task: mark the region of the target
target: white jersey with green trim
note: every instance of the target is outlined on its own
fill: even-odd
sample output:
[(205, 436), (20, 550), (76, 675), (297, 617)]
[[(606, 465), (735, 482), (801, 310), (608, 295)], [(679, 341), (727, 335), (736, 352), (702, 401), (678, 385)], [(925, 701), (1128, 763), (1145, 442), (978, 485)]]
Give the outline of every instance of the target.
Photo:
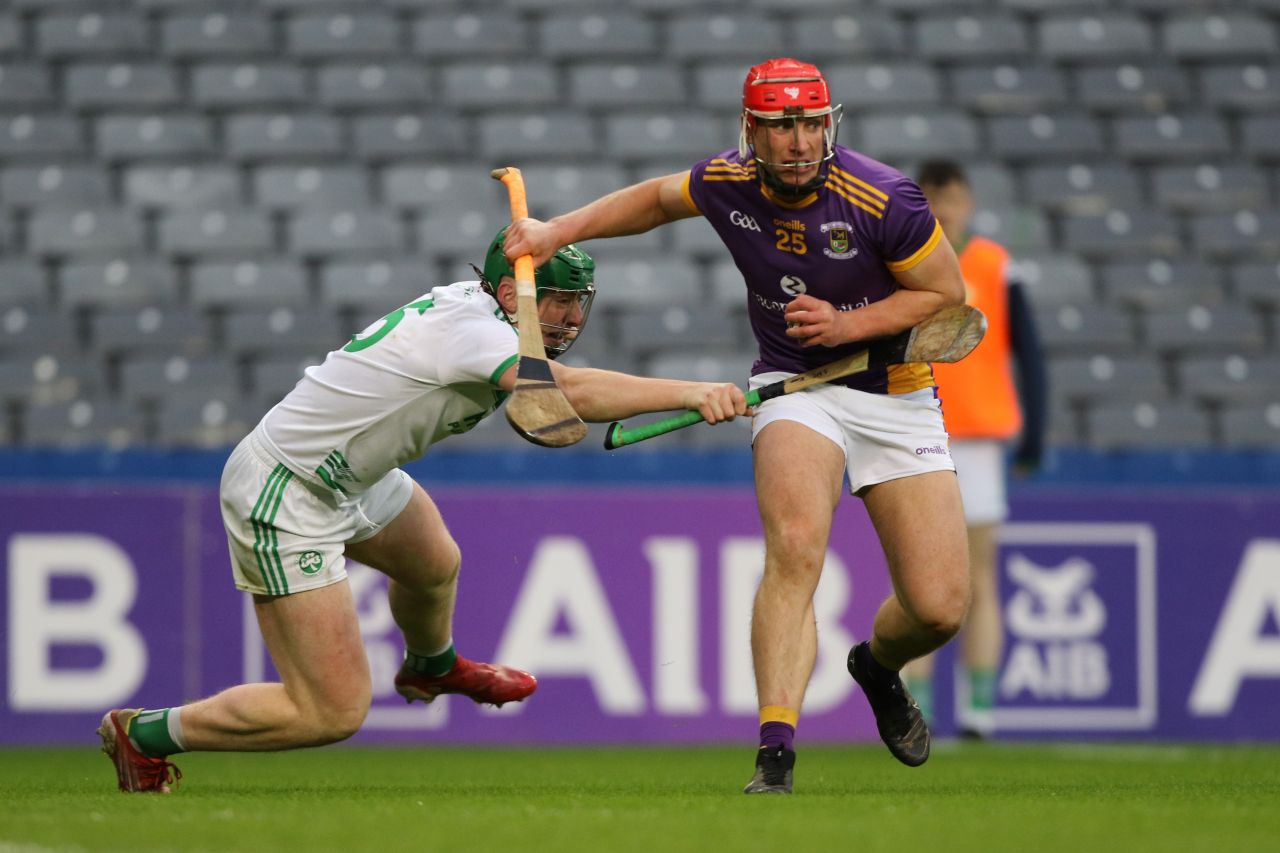
[(502, 373), (517, 360), (518, 337), (495, 300), (476, 282), (459, 282), (434, 289), (369, 326), (318, 365), (309, 367), (294, 389), (265, 415), (255, 431), (267, 450), (292, 471), (342, 495), (362, 493), (394, 468), (425, 455), (429, 447), (449, 436), (464, 433), (499, 407), (507, 395), (496, 384)]

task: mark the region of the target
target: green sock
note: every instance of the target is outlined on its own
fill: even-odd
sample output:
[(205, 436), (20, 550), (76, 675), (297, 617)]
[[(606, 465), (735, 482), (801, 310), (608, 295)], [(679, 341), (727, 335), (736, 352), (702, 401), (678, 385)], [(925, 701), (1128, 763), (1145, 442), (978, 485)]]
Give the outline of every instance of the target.
[(994, 709), (997, 677), (995, 669), (971, 669), (968, 674), (970, 690), (970, 702), (971, 708), (977, 711), (989, 711)]
[[(127, 731), (130, 740), (138, 750), (148, 757), (159, 758), (185, 751), (185, 747), (179, 743), (171, 729), (170, 713), (178, 709), (165, 708), (142, 711), (130, 721)], [(173, 723), (178, 724), (178, 717), (175, 713)]]
[(927, 721), (933, 719), (933, 683), (931, 678), (916, 678), (904, 679), (905, 684), (920, 708), (923, 715)]
[(457, 659), (457, 655), (451, 639), (449, 643), (443, 651), (433, 654), (422, 654), (406, 649), (405, 663), (408, 668), (413, 672), (430, 677), (438, 677), (447, 674), (453, 667)]

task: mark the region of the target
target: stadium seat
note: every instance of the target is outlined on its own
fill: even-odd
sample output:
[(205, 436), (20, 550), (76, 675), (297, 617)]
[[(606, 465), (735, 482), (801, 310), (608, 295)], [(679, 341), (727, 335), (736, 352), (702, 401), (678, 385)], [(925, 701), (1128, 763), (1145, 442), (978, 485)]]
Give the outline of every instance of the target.
[(1180, 68), (1166, 64), (1134, 64), (1126, 62), (1119, 65), (1088, 66), (1077, 69), (1074, 74), (1080, 105), (1091, 110), (1128, 115), (1139, 113), (1153, 113), (1160, 114), (1187, 106), (1192, 100), (1192, 88), (1186, 72)]
[(1100, 215), (1113, 208), (1129, 208), (1139, 206), (1143, 198), (1142, 186), (1136, 170), (1123, 164), (1074, 162), (1069, 164), (1029, 165), (1024, 173), (1027, 201), (1056, 213), (1075, 215)]
[(225, 126), (227, 155), (236, 159), (249, 160), (289, 157), (317, 157), (338, 156), (344, 149), (342, 131), (338, 118), (322, 113), (241, 114), (230, 116)]
[(273, 47), (271, 22), (266, 15), (251, 7), (236, 7), (234, 15), (215, 9), (187, 13), (181, 12), (166, 16), (161, 22), (161, 50), (165, 55), (182, 59), (227, 58), (243, 55), (260, 55), (270, 53)]
[(166, 213), (159, 222), (159, 249), (168, 254), (181, 256), (223, 253), (248, 253), (266, 251), (274, 248), (273, 230), (267, 213), (255, 208), (201, 208), (175, 210)]
[(977, 210), (971, 220), (971, 228), (974, 233), (996, 241), (1014, 253), (1047, 250), (1050, 246), (1049, 224), (1046, 218), (1037, 208), (1025, 206), (999, 208), (982, 208)]
[(607, 63), (587, 63), (574, 66), (569, 72), (569, 91), (572, 102), (584, 108), (623, 108), (631, 106), (661, 105), (680, 100), (685, 90), (683, 76), (677, 69), (666, 65), (611, 62)]
[(1223, 300), (1224, 292), (1219, 270), (1193, 257), (1103, 263), (1101, 267), (1101, 278), (1105, 300), (1111, 303), (1145, 309), (1187, 308), (1196, 303), (1217, 304)]
[(1102, 353), (1055, 358), (1048, 366), (1049, 389), (1055, 401), (1067, 404), (1110, 402), (1125, 402), (1135, 400), (1165, 400), (1169, 395), (1164, 367), (1158, 358), (1148, 354), (1130, 354), (1120, 356)]
[[(492, 114), (481, 118), (478, 133), (479, 150), (494, 162), (517, 158), (562, 158), (570, 161), (595, 156), (597, 152), (596, 131), (593, 122), (580, 112), (563, 110)], [(476, 139), (468, 143), (474, 148)]]
[(460, 205), (453, 208), (428, 211), (418, 222), (418, 247), (421, 251), (439, 256), (449, 255), (473, 262), (482, 261), (484, 251), (497, 231), (510, 221), (509, 210), (503, 210), (500, 205), (490, 204), (471, 206)]
[(861, 136), (860, 149), (871, 156), (893, 164), (906, 160), (917, 160), (929, 157), (969, 157), (979, 151), (979, 137), (977, 124), (963, 112), (941, 109), (924, 113), (912, 112), (901, 114), (868, 114), (860, 120)]
[(1116, 153), (1133, 161), (1203, 160), (1228, 155), (1232, 148), (1226, 125), (1215, 116), (1208, 114), (1165, 114), (1160, 116), (1140, 117), (1119, 117), (1114, 120), (1113, 127)]
[(191, 99), (195, 105), (209, 109), (230, 108), (289, 107), (306, 103), (308, 96), (304, 71), (289, 63), (274, 61), (249, 61), (235, 63), (222, 62), (198, 65), (191, 71)]
[(419, 64), (403, 62), (370, 62), (358, 64), (339, 64), (322, 67), (317, 71), (317, 85), (320, 103), (338, 109), (384, 108), (399, 105), (421, 108), (432, 100), (429, 74)]
[(203, 261), (193, 264), (190, 273), (191, 285), (190, 298), (192, 304), (203, 307), (217, 307), (299, 305), (308, 301), (310, 295), (305, 271), (300, 263), (271, 257), (263, 260), (247, 260)]
[(253, 196), (258, 204), (274, 209), (289, 209), (314, 206), (327, 207), (346, 205), (365, 205), (369, 200), (368, 182), (365, 170), (350, 166), (322, 166), (266, 165), (253, 170)]
[(1199, 356), (1191, 355), (1179, 360), (1176, 371), (1177, 381), (1181, 393), (1197, 399), (1219, 402), (1261, 401), (1275, 399), (1280, 391), (1280, 356), (1273, 355), (1261, 357), (1242, 353), (1234, 353), (1226, 355)]
[(176, 69), (167, 63), (141, 62), (95, 63), (74, 63), (66, 69), (63, 80), (65, 103), (76, 109), (119, 108), (155, 109), (175, 105), (179, 99), (179, 83)]
[[(440, 280), (435, 264), (419, 257), (399, 256), (383, 256), (372, 260), (335, 259), (321, 265), (319, 295), (323, 304), (342, 308), (385, 309), (384, 313), (412, 301), (434, 287), (448, 282)], [(476, 253), (478, 258), (481, 248)]]
[(1133, 324), (1127, 312), (1086, 302), (1072, 304), (1051, 305), (1035, 308), (1036, 323), (1040, 338), (1050, 355), (1064, 354), (1131, 352), (1139, 348)]
[(1243, 304), (1255, 303), (1259, 306), (1274, 310), (1280, 307), (1280, 263), (1245, 262), (1233, 265), (1230, 270), (1231, 288), (1235, 298)]
[(30, 404), (23, 407), (21, 421), (24, 444), (36, 447), (66, 449), (101, 447), (113, 450), (141, 447), (150, 442), (150, 432), (145, 413), (136, 406), (106, 398), (87, 388), (86, 393), (66, 400)]
[(734, 330), (726, 324), (704, 322), (700, 319), (706, 313), (696, 302), (687, 301), (661, 306), (630, 308), (619, 314), (617, 345), (641, 358), (648, 358), (671, 349), (686, 348), (693, 342), (710, 349), (728, 349), (737, 347)]
[(625, 249), (617, 250), (606, 241), (595, 247), (596, 275), (603, 292), (602, 300), (607, 299), (610, 306), (628, 309), (634, 306), (663, 306), (676, 303), (684, 303), (701, 296), (701, 279), (696, 269), (682, 258), (657, 256), (652, 253)]
[(21, 22), (17, 15), (4, 13), (0, 13), (0, 53), (8, 55), (17, 52), (24, 43), (25, 36)]
[(42, 157), (76, 155), (81, 155), (86, 148), (81, 122), (72, 116), (52, 113), (36, 113), (20, 112), (0, 116), (0, 158), (30, 155), (38, 155)]
[(214, 132), (210, 119), (202, 115), (169, 113), (152, 115), (104, 115), (95, 122), (97, 149), (102, 157), (110, 161), (132, 161), (150, 159), (173, 160), (182, 157), (200, 157), (214, 152)]
[(986, 113), (1038, 113), (1061, 108), (1067, 103), (1068, 97), (1064, 73), (1060, 69), (1042, 65), (1019, 66), (1008, 64), (993, 65), (982, 64), (956, 68), (950, 77), (956, 103), (966, 108)]
[[(852, 120), (860, 119), (863, 110), (897, 108), (919, 108), (936, 104), (941, 100), (941, 85), (938, 74), (930, 66), (908, 62), (886, 62), (867, 64), (833, 64), (824, 69), (833, 100), (843, 104)], [(741, 83), (733, 88), (740, 95)]]
[(550, 216), (576, 209), (608, 193), (626, 186), (629, 182), (626, 172), (619, 166), (611, 162), (586, 162), (579, 164), (532, 164), (522, 169), (531, 211), (536, 215)]
[(141, 218), (130, 212), (102, 206), (91, 208), (41, 208), (33, 212), (28, 227), (28, 246), (31, 252), (42, 255), (61, 255), (91, 253), (129, 253), (144, 249), (144, 233)]
[(1274, 210), (1259, 211), (1240, 210), (1230, 213), (1211, 213), (1191, 216), (1191, 232), (1193, 245), (1206, 255), (1224, 260), (1236, 260), (1251, 257), (1280, 257), (1280, 211)]
[(624, 112), (607, 118), (605, 122), (605, 149), (615, 156), (623, 158), (656, 157), (688, 157), (690, 163), (736, 144), (736, 138), (726, 138), (718, 121), (702, 112), (672, 111)]
[(797, 50), (821, 63), (846, 61), (851, 58), (874, 57), (893, 57), (906, 53), (907, 27), (894, 16), (874, 7), (863, 6), (851, 12), (841, 4), (837, 4), (836, 9), (794, 13), (792, 8), (787, 10), (792, 16), (793, 43)]
[(474, 156), (477, 139), (459, 116), (440, 110), (433, 110), (429, 123), (420, 114), (410, 111), (399, 113), (365, 115), (353, 119), (353, 152), (356, 157), (370, 161), (411, 158), (420, 159), (428, 152), (437, 157), (465, 154)]
[(1265, 173), (1252, 165), (1242, 164), (1217, 165), (1204, 163), (1197, 165), (1177, 165), (1154, 168), (1151, 174), (1152, 197), (1157, 206), (1169, 210), (1191, 213), (1223, 212), (1266, 207), (1270, 200)]
[(585, 57), (598, 57), (614, 59), (633, 57), (638, 60), (649, 59), (656, 55), (658, 27), (655, 22), (641, 15), (621, 9), (609, 9), (590, 12), (554, 12), (544, 17), (537, 26), (539, 53), (550, 58), (575, 60)]
[(1105, 151), (1102, 129), (1098, 121), (1088, 115), (1076, 113), (1062, 113), (1052, 114), (1038, 113), (1031, 116), (996, 116), (987, 120), (987, 134), (990, 151), (998, 157), (1014, 162), (1095, 159)]
[(347, 253), (376, 253), (397, 252), (405, 248), (402, 222), (393, 212), (371, 208), (308, 208), (296, 212), (289, 220), (287, 226), (287, 246), (293, 252), (310, 257)]
[(1243, 155), (1251, 159), (1272, 163), (1280, 161), (1280, 117), (1267, 115), (1245, 117), (1240, 123), (1240, 150)]
[(266, 411), (260, 404), (244, 400), (236, 393), (194, 385), (169, 392), (159, 401), (156, 422), (158, 440), (169, 446), (179, 448), (222, 448), (233, 445), (250, 432)]
[(1171, 215), (1157, 211), (1134, 209), (1126, 210), (1114, 209), (1104, 214), (1092, 216), (1065, 216), (1061, 222), (1064, 247), (1093, 259), (1176, 254), (1185, 247), (1177, 222)]
[(28, 306), (37, 309), (48, 304), (50, 295), (44, 269), (34, 259), (19, 257), (0, 257), (0, 282), (4, 283), (0, 290), (0, 318), (4, 311), (13, 306)]
[(507, 62), (462, 62), (450, 64), (443, 69), (441, 90), (447, 103), (461, 109), (508, 107), (532, 108), (541, 105), (561, 106), (563, 102), (562, 89), (554, 69), (548, 63), (529, 61)]
[(243, 203), (238, 172), (228, 165), (147, 165), (130, 165), (123, 170), (123, 200), (127, 204), (145, 208), (198, 207), (236, 207)]
[(1160, 352), (1175, 354), (1191, 351), (1258, 352), (1266, 346), (1266, 337), (1262, 321), (1258, 314), (1246, 308), (1227, 306), (1194, 305), (1185, 308), (1150, 311), (1142, 317), (1146, 343)]
[(1164, 21), (1160, 30), (1165, 51), (1179, 61), (1230, 60), (1255, 57), (1274, 57), (1278, 48), (1274, 24), (1264, 17), (1243, 12), (1230, 12), (1225, 14), (1196, 12), (1177, 16)]
[(122, 306), (173, 303), (179, 294), (174, 269), (167, 263), (149, 256), (135, 257), (116, 257), (99, 260), (73, 259), (64, 264), (58, 272), (57, 279), (61, 303), (69, 307), (90, 306)]
[(1132, 450), (1189, 446), (1207, 446), (1212, 440), (1212, 431), (1208, 414), (1193, 404), (1184, 402), (1161, 403), (1157, 401), (1143, 400), (1134, 402), (1120, 402), (1091, 407), (1086, 414), (1087, 428), (1091, 444), (1098, 448), (1112, 450)]
[(118, 382), (121, 399), (134, 402), (145, 400), (155, 402), (178, 393), (184, 388), (197, 389), (201, 393), (231, 397), (238, 397), (240, 384), (238, 367), (227, 357), (192, 358), (178, 355), (140, 355), (122, 359), (118, 369)]
[(1048, 59), (1061, 62), (1091, 62), (1113, 60), (1129, 60), (1150, 54), (1155, 44), (1150, 26), (1140, 16), (1119, 12), (1095, 14), (1048, 14), (1038, 20), (1039, 48)]
[(473, 59), (480, 56), (516, 56), (529, 51), (530, 38), (527, 26), (521, 17), (497, 11), (469, 11), (422, 15), (415, 19), (412, 28), (413, 52), (433, 60)]
[[(392, 164), (382, 169), (378, 181), (381, 197), (386, 203), (398, 208), (427, 208), (452, 205), (460, 199), (476, 200), (490, 198), (506, 198), (505, 189), (490, 177), (489, 171), (469, 162), (454, 164), (441, 164), (436, 162)], [(541, 198), (544, 194), (535, 190), (528, 170), (522, 169), (530, 199)]]
[(1092, 268), (1074, 255), (1057, 253), (1029, 252), (1016, 254), (1010, 264), (1008, 272), (1010, 280), (1021, 282), (1032, 306), (1045, 308), (1056, 305), (1068, 305), (1092, 302), (1095, 298), (1094, 274)]
[(755, 357), (754, 351), (734, 349), (720, 350), (686, 348), (660, 353), (649, 360), (646, 369), (646, 375), (665, 378), (685, 379), (708, 382), (727, 382), (746, 387)]
[(43, 206), (95, 207), (108, 204), (110, 200), (110, 185), (106, 170), (98, 164), (64, 164), (33, 166), (13, 165), (0, 171), (0, 203), (7, 207), (29, 208)]
[(34, 22), (35, 48), (41, 56), (56, 59), (95, 56), (132, 56), (146, 53), (149, 43), (147, 22), (141, 15), (117, 9), (110, 9), (104, 12), (84, 10), (71, 13), (53, 13), (40, 16)]
[(187, 306), (163, 305), (144, 305), (124, 308), (104, 308), (94, 311), (90, 318), (89, 348), (98, 358), (111, 357), (127, 353), (141, 353), (179, 355), (194, 358), (209, 355), (214, 342), (209, 321), (202, 310)]
[(294, 15), (285, 21), (284, 30), (286, 49), (290, 55), (305, 59), (315, 59), (349, 57), (384, 57), (398, 51), (400, 28), (396, 18), (389, 14), (361, 4), (344, 10), (307, 12)]
[(1258, 63), (1221, 65), (1205, 67), (1199, 71), (1200, 87), (1205, 105), (1212, 109), (1266, 112), (1280, 108), (1280, 70), (1273, 57), (1269, 65)]
[(1280, 443), (1280, 401), (1273, 396), (1270, 400), (1257, 403), (1225, 406), (1220, 413), (1221, 437), (1224, 446), (1230, 448), (1252, 448), (1273, 451)]
[(0, 107), (7, 109), (24, 109), (35, 108), (52, 103), (55, 99), (51, 72), (43, 65), (25, 62), (7, 62), (0, 66)]
[[(252, 360), (249, 367), (250, 397), (260, 405), (272, 406), (291, 391), (302, 377), (306, 367), (321, 363), (326, 356), (325, 347), (321, 347), (309, 353), (265, 354)], [(329, 348), (336, 348), (340, 342), (329, 343)]]
[(68, 351), (60, 351), (56, 348), (33, 348), (25, 352), (10, 354), (0, 361), (0, 401), (12, 402), (25, 401), (43, 404), (66, 401), (81, 395), (94, 392), (104, 387), (105, 383), (100, 366)]
[(76, 321), (68, 311), (36, 305), (10, 305), (0, 310), (0, 351), (9, 355), (27, 353), (41, 349), (53, 348), (70, 353), (75, 352), (82, 337)]
[(785, 43), (780, 22), (754, 12), (736, 10), (731, 14), (719, 11), (677, 13), (668, 18), (666, 28), (666, 55), (675, 61), (736, 57), (750, 63), (759, 62), (764, 57), (777, 55), (778, 45)]
[(916, 45), (920, 55), (932, 61), (954, 62), (963, 61), (992, 61), (1000, 59), (1021, 58), (1028, 52), (1030, 45), (1026, 25), (1016, 17), (991, 11), (969, 13), (923, 14), (916, 19), (914, 31)]
[(242, 307), (227, 311), (222, 320), (222, 342), (225, 350), (235, 354), (259, 356), (276, 353), (309, 353), (340, 348), (350, 337), (346, 324), (340, 321), (330, 309), (311, 305), (292, 307), (282, 306)]
[(717, 258), (722, 256), (725, 251), (724, 243), (709, 222), (703, 217), (695, 217), (672, 224), (668, 229), (673, 237), (673, 248), (680, 254), (689, 256), (690, 260), (684, 261), (689, 266), (693, 265), (693, 258), (709, 256)]

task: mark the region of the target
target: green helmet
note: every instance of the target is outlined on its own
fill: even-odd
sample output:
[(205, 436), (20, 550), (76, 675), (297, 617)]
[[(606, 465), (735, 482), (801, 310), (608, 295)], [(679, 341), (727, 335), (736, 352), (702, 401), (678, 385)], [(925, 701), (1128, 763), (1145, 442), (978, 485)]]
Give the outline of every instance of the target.
[[(542, 327), (557, 336), (557, 343), (546, 346), (548, 357), (555, 358), (563, 353), (571, 346), (585, 325), (595, 293), (594, 282), (595, 261), (575, 245), (571, 244), (557, 250), (549, 260), (535, 270), (535, 281), (537, 296), (540, 302), (550, 292), (570, 293), (575, 296), (581, 309), (582, 321), (575, 327), (561, 326), (544, 322)], [(504, 253), (505, 239), (509, 226), (505, 226), (496, 234), (486, 253), (482, 277), (486, 285), (496, 294), (497, 287), (503, 276), (514, 276), (514, 270)]]

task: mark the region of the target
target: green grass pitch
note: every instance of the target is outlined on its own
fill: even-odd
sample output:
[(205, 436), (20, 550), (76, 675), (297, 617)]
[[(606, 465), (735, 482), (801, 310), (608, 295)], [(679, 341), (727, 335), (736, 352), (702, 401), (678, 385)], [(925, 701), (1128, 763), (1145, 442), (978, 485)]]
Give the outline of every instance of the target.
[(398, 748), (338, 747), (282, 754), (179, 756), (185, 780), (170, 797), (118, 794), (111, 764), (92, 748), (0, 750), (0, 851), (86, 850), (607, 851), (767, 851), (771, 853), (907, 851), (1247, 851), (1280, 849), (1280, 746), (937, 744), (930, 762), (919, 770), (901, 767), (879, 746), (818, 746), (801, 746), (793, 797), (747, 797), (738, 792), (751, 773), (751, 749), (738, 747), (596, 749)]

